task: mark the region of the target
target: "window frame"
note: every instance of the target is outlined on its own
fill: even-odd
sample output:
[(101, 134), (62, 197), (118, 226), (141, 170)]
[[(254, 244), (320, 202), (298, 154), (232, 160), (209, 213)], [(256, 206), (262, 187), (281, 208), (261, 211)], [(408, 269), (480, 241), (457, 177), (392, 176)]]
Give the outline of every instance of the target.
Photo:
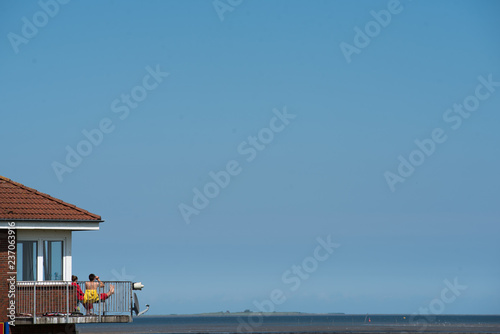
[[(18, 268), (16, 272), (16, 279), (19, 280), (18, 276), (20, 271), (18, 267), (22, 265), (20, 264), (24, 264), (24, 258), (21, 263), (21, 261), (19, 261), (19, 248), (18, 248), (20, 243), (34, 243), (35, 245), (34, 249), (35, 253), (34, 264), (35, 268), (33, 273), (34, 279), (37, 277), (38, 273), (38, 240), (19, 240), (17, 241), (16, 256), (16, 264)], [(23, 247), (23, 259), (24, 257), (25, 250), (23, 245)], [(23, 277), (24, 275), (24, 270), (23, 272)]]
[[(42, 256), (43, 267), (42, 274), (42, 280), (45, 281), (62, 281), (64, 276), (64, 260), (65, 250), (64, 248), (65, 244), (64, 240), (59, 240), (43, 239), (43, 243), (42, 248), (43, 251)], [(52, 249), (50, 254), (48, 254), (48, 251), (46, 252), (46, 244), (50, 243), (54, 243), (52, 242), (61, 242), (61, 249), (60, 266), (61, 264), (60, 273), (60, 279), (47, 279), (46, 274), (46, 270), (45, 265), (48, 260), (45, 256), (47, 252), (47, 257), (51, 258), (52, 256)], [(54, 270), (52, 267), (52, 271)], [(52, 273), (49, 274), (52, 275)]]

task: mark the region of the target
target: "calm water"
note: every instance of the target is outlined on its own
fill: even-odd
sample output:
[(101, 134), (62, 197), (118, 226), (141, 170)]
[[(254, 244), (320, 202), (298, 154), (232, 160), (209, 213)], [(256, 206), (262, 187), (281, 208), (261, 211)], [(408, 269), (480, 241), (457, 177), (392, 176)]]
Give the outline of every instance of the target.
[(448, 315), (426, 316), (396, 315), (298, 315), (282, 316), (278, 315), (266, 316), (260, 316), (256, 314), (238, 316), (234, 315), (214, 316), (146, 316), (135, 318), (133, 323), (125, 324), (99, 324), (77, 325), (81, 333), (234, 333), (239, 332), (244, 333), (266, 331), (277, 333), (324, 331), (332, 330), (336, 328), (360, 327), (369, 328), (365, 326), (407, 326), (415, 331), (424, 331), (430, 325), (449, 329), (473, 326), (486, 326), (489, 332), (500, 332), (500, 315)]

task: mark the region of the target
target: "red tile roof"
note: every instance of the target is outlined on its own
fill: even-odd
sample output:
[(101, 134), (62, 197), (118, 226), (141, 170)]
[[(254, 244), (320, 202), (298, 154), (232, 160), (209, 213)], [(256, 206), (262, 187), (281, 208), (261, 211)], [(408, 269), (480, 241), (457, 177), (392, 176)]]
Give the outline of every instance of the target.
[(84, 210), (31, 188), (25, 186), (0, 175), (0, 220), (27, 220), (64, 221), (101, 221), (101, 217)]

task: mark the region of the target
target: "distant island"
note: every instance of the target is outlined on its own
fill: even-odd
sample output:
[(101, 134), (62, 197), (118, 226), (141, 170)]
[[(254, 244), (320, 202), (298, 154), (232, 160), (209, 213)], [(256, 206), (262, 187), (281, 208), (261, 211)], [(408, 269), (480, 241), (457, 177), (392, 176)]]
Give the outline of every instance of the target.
[(345, 313), (338, 312), (326, 313), (316, 313), (294, 312), (257, 312), (247, 310), (240, 312), (231, 312), (227, 311), (213, 312), (194, 314), (180, 314), (158, 315), (149, 315), (146, 317), (163, 317), (167, 316), (184, 317), (194, 317), (201, 316), (199, 317), (208, 316), (217, 316), (221, 317), (226, 316), (248, 316), (252, 314), (258, 314), (264, 316), (300, 316), (323, 315), (345, 315)]

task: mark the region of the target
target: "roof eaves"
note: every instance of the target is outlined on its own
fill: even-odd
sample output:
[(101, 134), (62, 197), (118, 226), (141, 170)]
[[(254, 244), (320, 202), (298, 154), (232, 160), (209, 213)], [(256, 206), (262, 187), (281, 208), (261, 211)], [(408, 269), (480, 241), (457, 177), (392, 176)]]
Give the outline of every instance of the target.
[(10, 222), (14, 221), (23, 222), (55, 222), (74, 223), (78, 223), (82, 222), (91, 223), (102, 223), (105, 221), (103, 220), (72, 220), (52, 219), (37, 219), (11, 218), (13, 219), (0, 218), (0, 221), (6, 221)]

